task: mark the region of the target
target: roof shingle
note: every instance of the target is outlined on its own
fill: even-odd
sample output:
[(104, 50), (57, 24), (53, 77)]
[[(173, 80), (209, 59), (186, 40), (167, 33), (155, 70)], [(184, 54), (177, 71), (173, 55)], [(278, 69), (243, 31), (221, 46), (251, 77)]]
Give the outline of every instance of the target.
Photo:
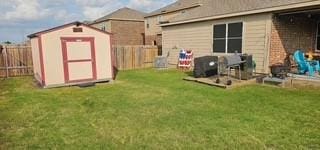
[[(306, 2), (318, 1), (320, 0), (200, 0), (201, 5), (200, 7), (196, 7), (187, 11), (184, 13), (170, 20), (170, 23), (184, 21), (195, 19), (222, 15), (236, 13), (262, 9), (288, 5)], [(183, 2), (185, 1), (181, 1), (179, 2)]]
[(172, 12), (179, 10), (186, 9), (199, 6), (199, 2), (202, 0), (179, 0), (169, 5), (154, 11), (146, 15), (146, 17), (148, 17), (158, 15), (165, 13)]
[(103, 17), (97, 19), (93, 22), (91, 23), (95, 23), (108, 20), (116, 19), (127, 20), (131, 20), (144, 21), (144, 17), (146, 14), (146, 13), (135, 10), (130, 8), (124, 7), (125, 8), (118, 9), (118, 10), (111, 13)]

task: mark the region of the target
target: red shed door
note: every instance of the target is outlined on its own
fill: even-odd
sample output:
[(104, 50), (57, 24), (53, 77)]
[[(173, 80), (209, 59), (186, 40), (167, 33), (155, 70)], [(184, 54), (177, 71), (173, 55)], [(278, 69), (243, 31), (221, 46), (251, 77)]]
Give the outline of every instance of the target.
[(75, 38), (73, 37), (69, 37), (67, 38), (61, 38), (63, 55), (64, 73), (65, 82), (68, 83), (92, 81), (97, 79), (96, 72), (95, 49), (94, 44), (94, 38), (89, 38), (79, 37)]

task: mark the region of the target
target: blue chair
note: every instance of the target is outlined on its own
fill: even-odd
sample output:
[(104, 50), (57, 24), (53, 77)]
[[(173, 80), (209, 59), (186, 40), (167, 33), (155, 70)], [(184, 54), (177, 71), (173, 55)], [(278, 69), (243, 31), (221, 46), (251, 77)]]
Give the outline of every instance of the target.
[(297, 50), (294, 54), (294, 59), (296, 62), (298, 66), (299, 75), (300, 74), (307, 74), (308, 72), (309, 76), (315, 76), (315, 74), (317, 71), (318, 73), (320, 68), (319, 61), (309, 61), (305, 59), (304, 54), (301, 50)]

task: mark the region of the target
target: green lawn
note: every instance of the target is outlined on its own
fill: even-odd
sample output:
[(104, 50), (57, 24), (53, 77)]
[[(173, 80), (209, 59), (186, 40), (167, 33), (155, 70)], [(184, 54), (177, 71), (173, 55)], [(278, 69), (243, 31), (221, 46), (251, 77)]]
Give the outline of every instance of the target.
[(35, 87), (31, 77), (16, 78), (0, 81), (0, 149), (14, 149), (18, 148), (43, 149), (49, 148), (56, 149), (198, 149), (212, 148), (217, 149), (320, 149), (320, 90), (314, 89), (283, 89), (270, 86), (252, 85), (230, 90), (225, 90), (182, 80), (187, 74), (174, 71), (137, 70), (139, 71), (127, 71), (119, 73), (117, 81), (113, 84), (101, 84), (94, 87), (82, 89), (77, 87), (52, 89), (39, 89)]

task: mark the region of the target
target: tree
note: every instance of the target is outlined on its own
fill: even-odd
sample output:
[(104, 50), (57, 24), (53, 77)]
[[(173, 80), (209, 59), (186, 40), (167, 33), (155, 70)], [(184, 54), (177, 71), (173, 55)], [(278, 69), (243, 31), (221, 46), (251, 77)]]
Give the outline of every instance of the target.
[(9, 41), (5, 41), (7, 42), (4, 42), (4, 44), (11, 44), (13, 43)]

